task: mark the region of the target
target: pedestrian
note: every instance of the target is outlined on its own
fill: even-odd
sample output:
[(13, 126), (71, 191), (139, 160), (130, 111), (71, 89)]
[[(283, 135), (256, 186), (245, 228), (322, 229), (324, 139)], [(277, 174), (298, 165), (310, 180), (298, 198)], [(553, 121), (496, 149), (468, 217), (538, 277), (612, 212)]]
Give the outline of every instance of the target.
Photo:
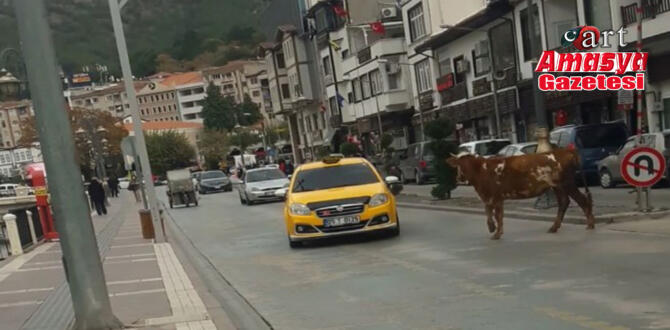
[(137, 177), (135, 175), (131, 175), (131, 180), (127, 189), (133, 192), (137, 203), (141, 202), (140, 191), (139, 193), (140, 187)]
[(286, 163), (284, 159), (280, 159), (278, 164), (279, 170), (285, 174), (287, 173), (286, 170)]
[(108, 186), (110, 190), (112, 198), (113, 197), (118, 197), (119, 193), (119, 181), (117, 177), (115, 176), (113, 176), (108, 179)]
[(88, 192), (91, 199), (95, 207), (96, 211), (98, 215), (107, 215), (107, 210), (105, 204), (106, 197), (104, 188), (102, 184), (97, 177), (93, 177), (90, 182), (88, 188)]
[(285, 170), (285, 174), (288, 175), (292, 175), (294, 170), (294, 167), (291, 161), (289, 159), (286, 163)]

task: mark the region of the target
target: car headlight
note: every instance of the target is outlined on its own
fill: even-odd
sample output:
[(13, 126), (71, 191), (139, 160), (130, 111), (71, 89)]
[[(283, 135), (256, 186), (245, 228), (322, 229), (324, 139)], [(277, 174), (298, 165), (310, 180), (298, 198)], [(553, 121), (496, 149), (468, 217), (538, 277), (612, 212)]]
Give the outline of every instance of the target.
[(374, 207), (382, 205), (388, 202), (388, 197), (386, 194), (382, 193), (378, 194), (373, 195), (369, 202), (369, 206), (372, 207)]
[(296, 215), (309, 215), (311, 211), (310, 210), (306, 205), (298, 203), (292, 203), (289, 208), (291, 214)]
[(257, 187), (252, 187), (251, 190), (253, 192), (259, 191), (261, 190)]

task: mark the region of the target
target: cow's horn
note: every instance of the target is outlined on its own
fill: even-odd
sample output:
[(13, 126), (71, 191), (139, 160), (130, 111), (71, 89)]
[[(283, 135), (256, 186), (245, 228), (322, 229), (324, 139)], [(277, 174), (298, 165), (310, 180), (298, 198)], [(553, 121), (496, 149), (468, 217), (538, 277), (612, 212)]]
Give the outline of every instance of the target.
[(455, 153), (450, 153), (450, 156), (452, 157), (456, 157), (459, 155), (453, 154)]

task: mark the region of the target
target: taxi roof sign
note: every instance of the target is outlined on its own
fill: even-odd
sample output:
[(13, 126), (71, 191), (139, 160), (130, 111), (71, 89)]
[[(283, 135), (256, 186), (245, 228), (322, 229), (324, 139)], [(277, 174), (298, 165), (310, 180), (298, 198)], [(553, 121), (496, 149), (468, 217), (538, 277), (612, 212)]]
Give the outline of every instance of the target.
[(331, 154), (327, 156), (325, 156), (322, 160), (323, 162), (327, 164), (334, 164), (339, 162), (345, 156), (342, 154)]

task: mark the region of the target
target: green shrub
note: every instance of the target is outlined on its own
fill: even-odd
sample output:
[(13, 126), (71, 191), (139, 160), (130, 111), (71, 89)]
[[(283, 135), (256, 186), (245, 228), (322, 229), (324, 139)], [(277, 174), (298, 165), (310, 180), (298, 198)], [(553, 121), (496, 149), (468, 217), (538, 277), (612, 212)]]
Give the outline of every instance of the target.
[(457, 142), (450, 139), (454, 129), (454, 124), (446, 118), (441, 118), (430, 122), (425, 127), (425, 134), (433, 141), (428, 145), (434, 155), (433, 164), (437, 181), (437, 186), (432, 189), (431, 193), (435, 198), (442, 199), (450, 198), (450, 192), (457, 187), (456, 180), (456, 170), (446, 163), (446, 159), (452, 154), (457, 153)]

